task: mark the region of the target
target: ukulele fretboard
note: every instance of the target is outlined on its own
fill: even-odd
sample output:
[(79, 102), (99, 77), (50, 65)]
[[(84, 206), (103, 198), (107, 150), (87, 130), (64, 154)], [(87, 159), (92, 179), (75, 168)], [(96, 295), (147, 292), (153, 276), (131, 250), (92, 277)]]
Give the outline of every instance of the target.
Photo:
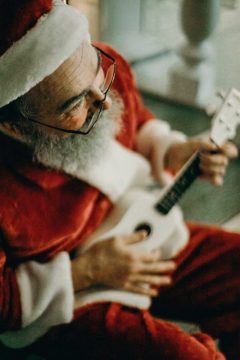
[(200, 173), (199, 165), (200, 159), (200, 154), (196, 153), (194, 157), (190, 161), (184, 168), (184, 169), (177, 177), (174, 183), (166, 192), (163, 197), (155, 206), (156, 210), (165, 215), (167, 214), (178, 201), (182, 195), (193, 182)]

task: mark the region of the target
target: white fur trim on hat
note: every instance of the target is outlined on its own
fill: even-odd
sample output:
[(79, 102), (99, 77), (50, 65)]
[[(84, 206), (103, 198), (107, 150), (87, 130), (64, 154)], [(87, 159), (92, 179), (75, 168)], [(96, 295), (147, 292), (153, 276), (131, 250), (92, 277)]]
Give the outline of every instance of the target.
[(27, 92), (41, 81), (47, 76), (54, 72), (80, 45), (83, 40), (90, 40), (88, 29), (88, 23), (86, 18), (81, 12), (74, 8), (65, 4), (61, 1), (54, 1), (54, 8), (47, 14), (42, 16), (34, 27), (27, 32), (22, 38), (14, 43), (0, 58), (0, 107), (6, 105)]

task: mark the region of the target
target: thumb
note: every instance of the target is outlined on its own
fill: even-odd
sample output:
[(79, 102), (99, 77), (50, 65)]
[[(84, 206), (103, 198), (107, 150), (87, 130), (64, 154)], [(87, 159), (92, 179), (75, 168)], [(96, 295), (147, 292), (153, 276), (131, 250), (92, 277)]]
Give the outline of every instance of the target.
[(205, 152), (214, 152), (219, 151), (219, 148), (212, 142), (208, 140), (197, 140), (195, 144), (195, 150), (197, 150)]
[(132, 244), (137, 243), (145, 239), (147, 236), (148, 235), (146, 230), (140, 230), (142, 231), (138, 231), (130, 235), (125, 237), (124, 240), (125, 243), (128, 244)]
[(221, 149), (222, 149), (222, 151), (228, 158), (233, 159), (237, 157), (238, 155), (238, 149), (236, 145), (230, 142), (228, 142), (224, 144)]

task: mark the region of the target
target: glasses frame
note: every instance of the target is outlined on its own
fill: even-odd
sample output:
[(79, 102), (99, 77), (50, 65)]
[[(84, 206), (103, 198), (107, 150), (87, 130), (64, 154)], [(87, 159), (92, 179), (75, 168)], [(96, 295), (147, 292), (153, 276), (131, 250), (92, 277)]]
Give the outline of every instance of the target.
[[(109, 84), (106, 89), (101, 93), (105, 96), (104, 97), (103, 99), (94, 103), (96, 110), (97, 111), (93, 112), (91, 120), (89, 122), (89, 126), (86, 131), (66, 129), (52, 125), (40, 122), (34, 119), (30, 118), (25, 118), (30, 121), (46, 127), (70, 134), (87, 135), (92, 129), (100, 118), (101, 115), (103, 111), (103, 106), (109, 91), (111, 87), (115, 77), (117, 64), (115, 58), (114, 58), (98, 47), (94, 45), (91, 45), (102, 55), (103, 55), (113, 62), (112, 63), (107, 70), (106, 73), (107, 76), (107, 74), (111, 66), (113, 66), (113, 72), (112, 77)], [(93, 117), (96, 116), (96, 119), (92, 122)], [(101, 67), (101, 62), (100, 65)], [(106, 76), (105, 77), (106, 80)]]

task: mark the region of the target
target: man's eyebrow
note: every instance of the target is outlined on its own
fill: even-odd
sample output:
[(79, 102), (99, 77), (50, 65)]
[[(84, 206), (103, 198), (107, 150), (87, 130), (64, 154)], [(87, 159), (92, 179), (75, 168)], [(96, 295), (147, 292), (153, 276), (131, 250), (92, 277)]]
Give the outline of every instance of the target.
[[(67, 100), (62, 104), (57, 109), (59, 113), (63, 113), (73, 105), (81, 101), (83, 97), (87, 95), (90, 89), (90, 85), (89, 87), (85, 89), (79, 94), (70, 98)], [(96, 75), (97, 75), (100, 69), (101, 65), (101, 58), (99, 50), (97, 48), (93, 47), (96, 52), (97, 56), (97, 62)]]

